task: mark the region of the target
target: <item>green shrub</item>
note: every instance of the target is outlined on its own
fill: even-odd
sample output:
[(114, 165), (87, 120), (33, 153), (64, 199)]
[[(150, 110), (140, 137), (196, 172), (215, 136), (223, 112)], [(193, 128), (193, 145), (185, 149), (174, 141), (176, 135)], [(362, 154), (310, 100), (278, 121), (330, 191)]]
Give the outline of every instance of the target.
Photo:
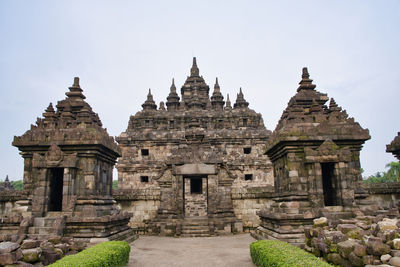
[(314, 266), (332, 266), (327, 263), (319, 259), (313, 255), (299, 248), (282, 241), (274, 240), (260, 240), (250, 244), (250, 252), (253, 263), (259, 267), (280, 267), (307, 266), (307, 267)]
[(74, 255), (67, 256), (48, 266), (55, 267), (119, 267), (124, 266), (128, 263), (130, 251), (130, 246), (127, 242), (121, 241), (108, 241), (96, 245), (90, 248), (84, 250)]

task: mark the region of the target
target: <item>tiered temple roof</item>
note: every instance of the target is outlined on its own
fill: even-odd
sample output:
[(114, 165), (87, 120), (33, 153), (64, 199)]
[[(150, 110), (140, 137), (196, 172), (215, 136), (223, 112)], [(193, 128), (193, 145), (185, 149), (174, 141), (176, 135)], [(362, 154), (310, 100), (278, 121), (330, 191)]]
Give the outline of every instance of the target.
[(67, 145), (88, 144), (102, 145), (112, 151), (118, 151), (117, 145), (114, 141), (114, 138), (109, 136), (107, 132), (103, 127), (98, 115), (84, 99), (86, 98), (79, 84), (79, 78), (75, 76), (73, 84), (66, 93), (66, 99), (59, 101), (56, 106), (56, 111), (51, 102), (43, 114), (43, 118), (38, 118), (35, 125), (31, 125), (31, 129), (21, 136), (14, 136), (13, 145), (21, 148), (24, 147), (43, 146), (47, 148), (54, 143), (58, 145)]
[(265, 128), (261, 115), (248, 107), (249, 103), (245, 99), (242, 89), (240, 89), (234, 107), (231, 107), (231, 103), (228, 95), (226, 106), (217, 77), (213, 92), (210, 98), (210, 89), (201, 75), (197, 65), (196, 58), (193, 58), (193, 64), (191, 68), (190, 73), (181, 89), (181, 97), (177, 94), (174, 80), (173, 78), (166, 104), (166, 110), (162, 101), (159, 110), (157, 108), (150, 91), (145, 102), (142, 106), (143, 110), (130, 117), (128, 128), (117, 140), (121, 141), (125, 134), (134, 135), (140, 135), (142, 131), (147, 131), (149, 136), (158, 134), (158, 138), (164, 134), (169, 134), (171, 129), (180, 130), (191, 128), (195, 125), (208, 131), (213, 130), (218, 132), (249, 129), (260, 130), (260, 132), (265, 138), (269, 133)]
[(337, 105), (333, 98), (330, 99), (329, 107), (325, 105), (329, 98), (327, 94), (321, 93), (315, 90), (316, 86), (310, 78), (307, 68), (303, 68), (302, 77), (296, 94), (291, 98), (278, 123), (275, 130), (270, 138), (269, 143), (270, 148), (281, 142), (317, 140), (323, 141), (327, 139), (334, 140), (344, 140), (362, 143), (370, 138), (368, 129), (363, 129), (353, 118), (349, 118), (347, 112)]

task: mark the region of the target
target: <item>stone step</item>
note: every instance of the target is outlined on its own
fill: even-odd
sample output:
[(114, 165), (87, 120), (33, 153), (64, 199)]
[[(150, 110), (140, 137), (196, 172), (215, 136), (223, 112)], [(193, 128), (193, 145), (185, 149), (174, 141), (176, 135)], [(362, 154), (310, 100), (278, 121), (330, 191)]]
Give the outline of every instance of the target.
[(193, 226), (189, 227), (182, 227), (182, 230), (209, 230), (209, 227), (207, 226)]
[(30, 234), (41, 234), (48, 235), (52, 234), (53, 230), (53, 228), (51, 227), (29, 227), (28, 232)]
[(38, 218), (34, 218), (34, 226), (37, 227), (53, 227), (54, 221), (55, 221), (57, 217), (49, 217), (51, 218), (45, 217), (40, 217)]
[(39, 240), (47, 240), (53, 235), (39, 234), (28, 234), (27, 237), (28, 239)]
[(199, 229), (195, 230), (182, 230), (182, 234), (209, 234), (209, 230), (207, 229)]
[(210, 237), (210, 234), (182, 234), (181, 237)]

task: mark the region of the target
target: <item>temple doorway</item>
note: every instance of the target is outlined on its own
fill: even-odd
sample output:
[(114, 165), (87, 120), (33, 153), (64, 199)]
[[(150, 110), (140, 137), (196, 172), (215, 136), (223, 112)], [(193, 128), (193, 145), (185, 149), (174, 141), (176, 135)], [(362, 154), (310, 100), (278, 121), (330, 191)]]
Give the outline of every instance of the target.
[(63, 180), (64, 168), (52, 168), (50, 169), (49, 170), (49, 190), (50, 188), (49, 200), (48, 211), (62, 211), (62, 207), (63, 187)]
[(335, 163), (331, 162), (327, 163), (321, 163), (322, 175), (323, 186), (324, 202), (325, 206), (334, 206), (338, 205), (337, 194), (336, 195), (335, 177), (334, 173)]
[(186, 217), (200, 217), (207, 216), (208, 189), (207, 180), (207, 176), (184, 176), (184, 183), (183, 187), (184, 203), (185, 210), (184, 211)]

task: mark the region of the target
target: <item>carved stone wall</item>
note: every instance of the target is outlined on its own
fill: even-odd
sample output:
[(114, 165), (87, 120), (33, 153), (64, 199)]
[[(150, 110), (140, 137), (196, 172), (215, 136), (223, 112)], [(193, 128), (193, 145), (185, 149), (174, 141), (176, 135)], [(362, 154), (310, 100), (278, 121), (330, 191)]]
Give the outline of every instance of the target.
[[(163, 101), (158, 108), (150, 91), (141, 111), (130, 117), (127, 130), (117, 138), (123, 156), (118, 160), (118, 188), (127, 192), (131, 191), (160, 190), (160, 200), (157, 213), (148, 224), (154, 228), (161, 227), (172, 234), (176, 234), (180, 222), (189, 214), (193, 213), (208, 217), (212, 229), (220, 230), (233, 223), (239, 219), (235, 216), (231, 193), (234, 188), (257, 188), (273, 184), (272, 164), (264, 153), (265, 146), (270, 132), (265, 129), (261, 115), (250, 109), (241, 89), (232, 108), (229, 98), (225, 102), (217, 79), (211, 97), (209, 95), (210, 90), (203, 77), (199, 75), (197, 63), (194, 59), (190, 75), (181, 89), (181, 99), (178, 95), (173, 80), (165, 109)], [(203, 192), (199, 195), (189, 193), (189, 178), (203, 175), (208, 178), (203, 180)], [(143, 225), (135, 218), (130, 222), (138, 225)], [(255, 219), (248, 225), (253, 228)], [(162, 228), (151, 230), (157, 233)], [(258, 204), (254, 202), (254, 207), (258, 208)]]

